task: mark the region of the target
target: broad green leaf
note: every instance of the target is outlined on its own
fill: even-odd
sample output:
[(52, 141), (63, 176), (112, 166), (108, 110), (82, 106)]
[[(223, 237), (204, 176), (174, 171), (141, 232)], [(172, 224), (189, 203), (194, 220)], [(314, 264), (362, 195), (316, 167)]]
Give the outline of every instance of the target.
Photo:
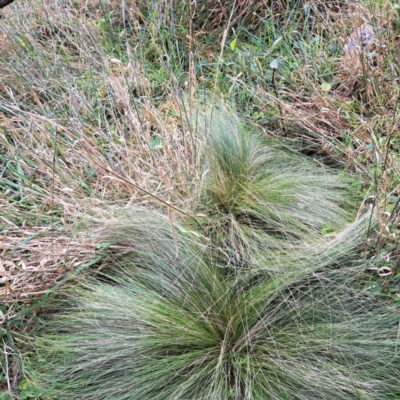
[(377, 283), (375, 283), (369, 288), (369, 292), (374, 296), (378, 296), (383, 293), (381, 292), (383, 291), (382, 286)]
[(332, 87), (331, 84), (327, 83), (328, 82), (324, 82), (320, 85), (321, 89), (321, 90), (326, 91), (330, 91)]
[(234, 37), (236, 38), (230, 43), (230, 47), (232, 51), (235, 51), (237, 47), (238, 43), (238, 37)]
[(387, 203), (390, 204), (394, 204), (398, 205), (397, 204), (400, 200), (400, 198), (397, 196), (389, 195), (387, 198)]
[(150, 149), (154, 150), (158, 150), (162, 148), (163, 146), (163, 141), (162, 143), (161, 139), (157, 138), (158, 139), (153, 140), (150, 145)]

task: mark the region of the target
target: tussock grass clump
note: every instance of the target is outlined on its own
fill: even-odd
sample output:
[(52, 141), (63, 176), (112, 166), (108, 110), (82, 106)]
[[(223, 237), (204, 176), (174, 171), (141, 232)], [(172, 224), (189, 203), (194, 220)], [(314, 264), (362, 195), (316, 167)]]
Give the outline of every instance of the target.
[[(0, 398), (150, 398), (342, 398), (357, 397), (387, 399), (400, 397), (391, 382), (392, 332), (391, 312), (347, 287), (357, 274), (366, 281), (359, 288), (394, 302), (400, 299), (399, 276), (399, 101), (399, 14), (392, 1), (367, 2), (273, 1), (238, 0), (190, 2), (167, 0), (37, 1), (19, 0), (1, 11), (0, 30), (0, 271), (0, 334), (4, 351), (0, 353)], [(362, 174), (351, 187), (377, 215), (379, 237), (364, 254), (373, 258), (368, 265), (354, 264), (362, 231), (358, 223), (339, 235), (352, 206), (339, 176), (241, 127), (234, 116), (215, 113), (204, 136), (199, 135), (191, 117), (201, 104), (217, 104), (217, 96), (240, 109), (241, 116), (271, 136), (309, 155), (325, 157)], [(109, 240), (127, 251), (95, 281), (82, 278), (100, 264), (97, 249), (115, 249), (93, 239), (81, 225), (111, 205), (150, 204), (168, 212), (169, 219), (137, 210), (132, 215), (108, 224)], [(28, 342), (43, 322), (45, 350), (38, 344), (38, 392), (33, 394), (34, 379), (24, 373), (19, 355), (30, 357)], [(366, 27), (373, 39), (349, 55), (349, 44)], [(85, 289), (76, 289), (64, 303), (54, 296), (82, 282)], [(62, 311), (48, 326), (43, 308)], [(172, 218), (181, 218), (182, 226), (172, 224)]]
[(135, 208), (121, 220), (113, 221), (106, 229), (106, 237), (122, 244), (125, 251), (97, 280), (90, 280), (72, 291), (69, 298), (57, 306), (58, 312), (47, 324), (37, 346), (38, 356), (33, 360), (32, 381), (46, 399), (238, 399), (365, 399), (396, 399), (400, 393), (395, 376), (395, 362), (399, 361), (395, 346), (396, 320), (394, 315), (382, 313), (380, 306), (358, 292), (350, 282), (355, 273), (362, 271), (363, 265), (350, 263), (348, 259), (360, 240), (361, 226), (355, 225), (322, 253), (320, 261), (315, 258), (291, 268), (281, 268), (278, 274), (232, 275), (224, 266), (228, 262), (210, 250), (209, 246), (185, 228), (175, 223), (173, 232), (168, 218)]
[(204, 177), (204, 201), (206, 213), (211, 216), (211, 229), (224, 240), (230, 236), (231, 248), (246, 248), (258, 237), (263, 249), (281, 250), (286, 244), (294, 248), (297, 244), (321, 241), (321, 232), (324, 228), (333, 231), (342, 228), (351, 215), (352, 199), (346, 191), (343, 176), (323, 168), (315, 162), (274, 142), (268, 141), (257, 133), (247, 131), (233, 113), (214, 111), (206, 128), (207, 146), (206, 153), (207, 165)]

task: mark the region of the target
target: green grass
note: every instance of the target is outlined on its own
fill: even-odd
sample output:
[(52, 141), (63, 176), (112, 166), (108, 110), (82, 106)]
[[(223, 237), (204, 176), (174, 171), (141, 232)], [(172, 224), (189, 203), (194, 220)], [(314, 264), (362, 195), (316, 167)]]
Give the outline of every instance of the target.
[(168, 218), (142, 209), (134, 209), (105, 228), (105, 238), (124, 246), (125, 251), (94, 280), (86, 281), (57, 304), (57, 312), (48, 320), (35, 344), (37, 355), (32, 355), (28, 364), (33, 369), (27, 381), (48, 399), (129, 399), (133, 398), (154, 399), (186, 398), (191, 399), (238, 399), (267, 398), (311, 399), (332, 398), (394, 399), (400, 396), (395, 372), (399, 362), (395, 340), (391, 339), (396, 334), (398, 314), (359, 292), (353, 281), (355, 275), (363, 271), (365, 264), (352, 261), (353, 252), (362, 241), (363, 226), (355, 225), (316, 257), (302, 260), (299, 265), (281, 263), (275, 266), (275, 273), (231, 274), (224, 259), (219, 257), (185, 228), (176, 224), (174, 239)]
[[(354, 213), (354, 196), (347, 192), (344, 177), (328, 168), (323, 169), (320, 164), (311, 161), (275, 141), (268, 141), (258, 133), (246, 130), (233, 112), (213, 110), (205, 121), (199, 125), (204, 127), (207, 145), (204, 172), (204, 188), (202, 212), (210, 216), (209, 229), (215, 233), (217, 242), (224, 243), (230, 249), (241, 249), (238, 253), (245, 253), (244, 248), (254, 253), (286, 250), (304, 252), (306, 246), (315, 245), (322, 240), (322, 231), (327, 226), (334, 230), (341, 229)], [(254, 243), (258, 245), (258, 250), (254, 249)]]
[[(91, 318), (97, 319), (102, 293), (112, 299), (107, 313), (117, 306), (119, 291), (130, 308), (143, 310), (143, 319), (133, 321), (138, 328), (145, 318), (155, 318), (161, 327), (165, 312), (175, 314), (177, 329), (188, 342), (193, 339), (182, 327), (185, 321), (197, 321), (196, 312), (208, 309), (193, 289), (215, 278), (216, 292), (204, 289), (222, 325), (207, 317), (195, 329), (209, 330), (209, 338), (232, 349), (247, 328), (254, 327), (246, 352), (221, 352), (203, 341), (198, 355), (207, 350), (223, 355), (224, 364), (204, 364), (199, 376), (206, 380), (204, 396), (222, 393), (237, 400), (252, 392), (254, 397), (311, 398), (306, 385), (334, 398), (327, 374), (343, 398), (398, 398), (392, 384), (390, 359), (396, 331), (391, 307), (397, 308), (400, 300), (399, 265), (399, 84), (399, 14), (394, 1), (326, 2), (222, 2), (209, 7), (204, 3), (161, 1), (72, 1), (63, 8), (56, 2), (17, 1), (1, 11), (0, 30), (0, 267), (0, 384), (1, 398), (47, 400), (66, 390), (62, 383), (41, 390), (34, 371), (27, 367), (34, 360), (32, 342), (39, 329), (64, 329), (72, 358), (76, 340), (65, 325), (78, 311), (61, 300), (65, 296), (80, 307), (92, 304)], [(112, 274), (110, 254), (127, 245), (131, 226), (109, 224), (110, 208), (125, 209), (137, 204), (156, 214), (134, 214), (133, 222), (154, 225), (154, 235), (148, 230), (141, 231), (158, 249), (139, 239), (149, 271), (138, 281), (125, 270), (136, 258), (119, 259)], [(342, 48), (355, 29), (368, 21), (373, 26), (376, 39), (369, 57), (344, 58)], [(163, 310), (158, 303), (141, 304), (145, 299), (164, 299), (156, 266), (164, 266), (157, 249), (176, 261), (176, 270), (167, 265), (164, 273), (175, 273), (185, 295), (170, 285)], [(143, 389), (162, 397), (174, 390), (194, 390), (196, 376), (163, 393), (155, 379)], [(200, 304), (178, 318), (178, 306), (167, 296), (177, 296), (177, 302), (192, 298)], [(110, 240), (92, 235), (93, 220), (101, 226), (114, 227)], [(204, 274), (179, 275), (191, 257)], [(308, 344), (328, 343), (320, 358)], [(363, 363), (354, 365), (343, 349), (347, 346)], [(195, 354), (181, 354), (180, 368), (185, 369)], [(102, 283), (91, 276), (106, 266), (108, 271)], [(128, 283), (109, 286), (112, 280), (120, 281), (121, 262)], [(60, 301), (63, 318), (48, 319)], [(268, 324), (256, 321), (255, 312), (262, 321), (276, 321), (269, 337)], [(154, 375), (168, 372), (167, 358)], [(276, 342), (280, 352), (270, 350), (268, 338)], [(352, 320), (355, 337), (344, 334)], [(289, 343), (295, 336), (301, 345), (298, 350)], [(349, 234), (347, 224), (356, 218), (362, 225), (351, 225)], [(278, 352), (290, 360), (283, 367)], [(139, 287), (145, 296), (141, 301), (135, 294)], [(371, 224), (362, 216), (372, 210)], [(141, 350), (151, 352), (151, 339)], [(76, 378), (77, 388), (87, 378)], [(231, 332), (224, 341), (221, 331)], [(304, 369), (293, 370), (295, 361)], [(375, 64), (368, 61), (377, 52)], [(149, 371), (153, 364), (142, 364)]]

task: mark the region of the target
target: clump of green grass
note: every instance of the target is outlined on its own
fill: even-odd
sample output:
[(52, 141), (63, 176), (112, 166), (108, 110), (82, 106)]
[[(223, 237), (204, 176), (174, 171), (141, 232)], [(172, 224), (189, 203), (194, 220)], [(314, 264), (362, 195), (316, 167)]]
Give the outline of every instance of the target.
[(268, 141), (256, 132), (247, 130), (233, 113), (213, 110), (206, 124), (205, 134), (207, 143), (206, 152), (206, 163), (203, 182), (203, 211), (210, 216), (209, 227), (218, 237), (217, 242), (229, 242), (230, 249), (249, 249), (257, 240), (260, 249), (264, 252), (270, 250), (282, 250), (286, 245), (294, 249), (298, 244), (321, 242), (321, 232), (327, 227), (334, 231), (343, 227), (349, 220), (354, 201), (348, 193), (342, 176), (275, 142)]
[(349, 260), (361, 240), (363, 228), (360, 224), (354, 225), (321, 253), (319, 258), (299, 261), (299, 265), (283, 264), (276, 274), (251, 274), (231, 275), (226, 267), (228, 262), (190, 230), (178, 224), (171, 225), (169, 218), (141, 209), (133, 209), (119, 220), (110, 222), (106, 229), (106, 238), (122, 245), (124, 251), (96, 279), (86, 280), (83, 285), (72, 290), (69, 297), (57, 305), (57, 314), (47, 323), (41, 336), (36, 343), (37, 354), (31, 358), (29, 384), (34, 384), (45, 399), (204, 399), (314, 399), (329, 398), (396, 399), (400, 394), (395, 373), (399, 360), (396, 350), (397, 317), (392, 310), (383, 308), (355, 289), (352, 280), (366, 266)]
[[(327, 253), (318, 231), (334, 235), (346, 218), (336, 224), (313, 225), (303, 221), (279, 221), (261, 208), (260, 180), (231, 185), (240, 198), (230, 197), (229, 213), (219, 200), (218, 177), (226, 174), (223, 169), (215, 175), (215, 185), (209, 173), (202, 188), (195, 166), (202, 155), (198, 137), (188, 123), (188, 116), (201, 98), (220, 96), (238, 105), (243, 116), (279, 140), (312, 155), (326, 154), (337, 162), (362, 173), (353, 188), (375, 200), (374, 210), (380, 223), (379, 238), (365, 254), (372, 258), (367, 281), (361, 287), (393, 302), (399, 299), (399, 178), (398, 99), (399, 17), (393, 3), (388, 0), (377, 2), (279, 2), (229, 1), (213, 6), (212, 20), (206, 4), (169, 1), (116, 1), (86, 2), (36, 2), (24, 0), (2, 10), (0, 25), (0, 210), (2, 240), (0, 246), (5, 271), (0, 289), (2, 299), (0, 336), (4, 350), (0, 355), (0, 388), (12, 393), (20, 385), (22, 398), (35, 398), (23, 379), (18, 354), (26, 352), (26, 342), (20, 340), (20, 331), (29, 332), (43, 321), (39, 311), (51, 296), (46, 296), (67, 279), (80, 281), (80, 267), (90, 264), (96, 244), (81, 237), (74, 239), (77, 226), (104, 205), (155, 202), (190, 215), (197, 188), (203, 189), (204, 196), (195, 219), (206, 229), (206, 234), (197, 224), (191, 224), (197, 235), (210, 236), (206, 242), (222, 259), (232, 281), (232, 264), (240, 264), (247, 281), (257, 280), (260, 274), (273, 276), (295, 265), (306, 274), (310, 259), (322, 266), (340, 267), (346, 277), (348, 270), (335, 262), (338, 255), (320, 256)], [(377, 64), (364, 63), (361, 69), (345, 69), (342, 46), (355, 29), (366, 22), (380, 29), (375, 29)], [(242, 214), (238, 211), (247, 198), (242, 186), (248, 184), (258, 196)], [(277, 225), (277, 231), (267, 230), (258, 215)], [(280, 249), (286, 240), (290, 253), (269, 252), (264, 249)], [(280, 163), (272, 156), (267, 160), (271, 167)], [(343, 204), (339, 196), (331, 201), (336, 205)], [(334, 282), (325, 285), (335, 293)]]

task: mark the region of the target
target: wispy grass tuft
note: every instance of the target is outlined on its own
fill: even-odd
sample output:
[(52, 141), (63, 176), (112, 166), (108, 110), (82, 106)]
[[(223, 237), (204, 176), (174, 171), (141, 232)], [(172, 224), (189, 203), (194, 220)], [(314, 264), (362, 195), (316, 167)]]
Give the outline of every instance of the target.
[[(110, 247), (89, 237), (83, 223), (112, 205), (144, 204), (168, 212), (169, 222), (178, 217), (189, 233), (176, 232), (177, 244), (185, 237), (201, 242), (207, 268), (221, 268), (233, 299), (248, 289), (259, 287), (259, 302), (265, 301), (266, 288), (260, 282), (269, 282), (269, 294), (296, 281), (321, 277), (320, 284), (333, 293), (344, 294), (334, 286), (352, 281), (356, 273), (363, 293), (399, 304), (400, 203), (399, 120), (399, 13), (393, 1), (323, 2), (232, 0), (217, 3), (162, 0), (88, 1), (18, 0), (0, 11), (0, 255), (0, 388), (0, 398), (47, 398), (33, 393), (19, 361), (29, 350), (27, 335), (47, 320), (40, 310), (51, 306), (55, 294), (82, 280), (82, 271), (99, 264), (98, 250)], [(352, 234), (337, 232), (346, 222), (352, 202), (328, 169), (299, 157), (284, 144), (343, 169), (359, 172), (350, 189), (358, 196), (366, 198), (362, 208), (371, 208), (379, 225), (366, 230), (379, 236), (364, 253), (371, 263), (355, 265), (343, 259), (344, 255), (358, 257)], [(281, 144), (271, 144), (254, 132), (228, 133), (242, 128), (230, 115), (214, 118), (202, 138), (190, 123), (190, 117), (201, 104), (216, 103), (220, 97), (240, 110), (241, 118)], [(119, 246), (135, 247), (128, 241), (131, 227), (115, 222), (111, 233)], [(346, 49), (362, 28), (370, 34), (373, 40), (350, 55)], [(166, 249), (161, 237), (152, 221), (153, 241), (158, 249)], [(208, 149), (208, 164), (202, 167), (204, 136), (216, 150)], [(339, 308), (349, 307), (349, 316), (359, 303), (348, 302), (346, 293)], [(367, 314), (381, 322), (386, 311), (378, 304), (376, 314)], [(259, 307), (250, 298), (241, 303), (261, 314)], [(255, 317), (236, 312), (250, 326)], [(240, 398), (241, 392), (229, 386), (229, 396)], [(228, 132), (213, 135), (213, 123)], [(290, 181), (301, 172), (310, 181)], [(149, 216), (131, 216), (146, 226)], [(363, 231), (355, 224), (352, 231), (358, 239)], [(315, 300), (323, 288), (311, 288)], [(390, 374), (380, 382), (390, 388)], [(184, 251), (174, 243), (173, 254)], [(396, 391), (388, 392), (379, 398), (390, 398)], [(293, 292), (308, 286), (295, 284)], [(335, 314), (333, 302), (326, 314)], [(310, 184), (310, 193), (303, 190), (303, 184)], [(328, 212), (338, 212), (336, 221)], [(274, 175), (262, 170), (264, 164)], [(307, 203), (312, 199), (316, 212)], [(322, 275), (313, 268), (325, 269)], [(67, 302), (59, 309), (67, 311)]]
[(205, 133), (207, 144), (206, 157), (207, 161), (203, 177), (203, 212), (210, 216), (209, 227), (216, 235), (220, 235), (218, 242), (229, 241), (229, 248), (246, 249), (257, 240), (262, 250), (281, 250), (289, 245), (294, 249), (297, 245), (321, 241), (323, 231), (333, 232), (342, 228), (349, 219), (354, 208), (354, 201), (346, 190), (343, 176), (273, 141), (268, 141), (258, 133), (247, 129), (232, 112), (213, 110), (206, 123), (198, 126), (206, 125)]
[(122, 255), (95, 280), (90, 280), (72, 291), (69, 298), (59, 303), (57, 314), (49, 321), (37, 343), (37, 357), (31, 357), (31, 381), (46, 399), (209, 399), (296, 399), (309, 400), (327, 398), (397, 399), (400, 394), (395, 372), (400, 363), (396, 347), (397, 318), (393, 310), (385, 309), (354, 288), (352, 278), (366, 266), (349, 262), (352, 252), (360, 243), (361, 225), (355, 225), (316, 259), (304, 260), (295, 268), (282, 268), (275, 274), (233, 275), (225, 268), (227, 260), (218, 256), (192, 232), (176, 223), (172, 232), (169, 219), (149, 211), (134, 209), (119, 220), (110, 223), (105, 234), (123, 247)]

